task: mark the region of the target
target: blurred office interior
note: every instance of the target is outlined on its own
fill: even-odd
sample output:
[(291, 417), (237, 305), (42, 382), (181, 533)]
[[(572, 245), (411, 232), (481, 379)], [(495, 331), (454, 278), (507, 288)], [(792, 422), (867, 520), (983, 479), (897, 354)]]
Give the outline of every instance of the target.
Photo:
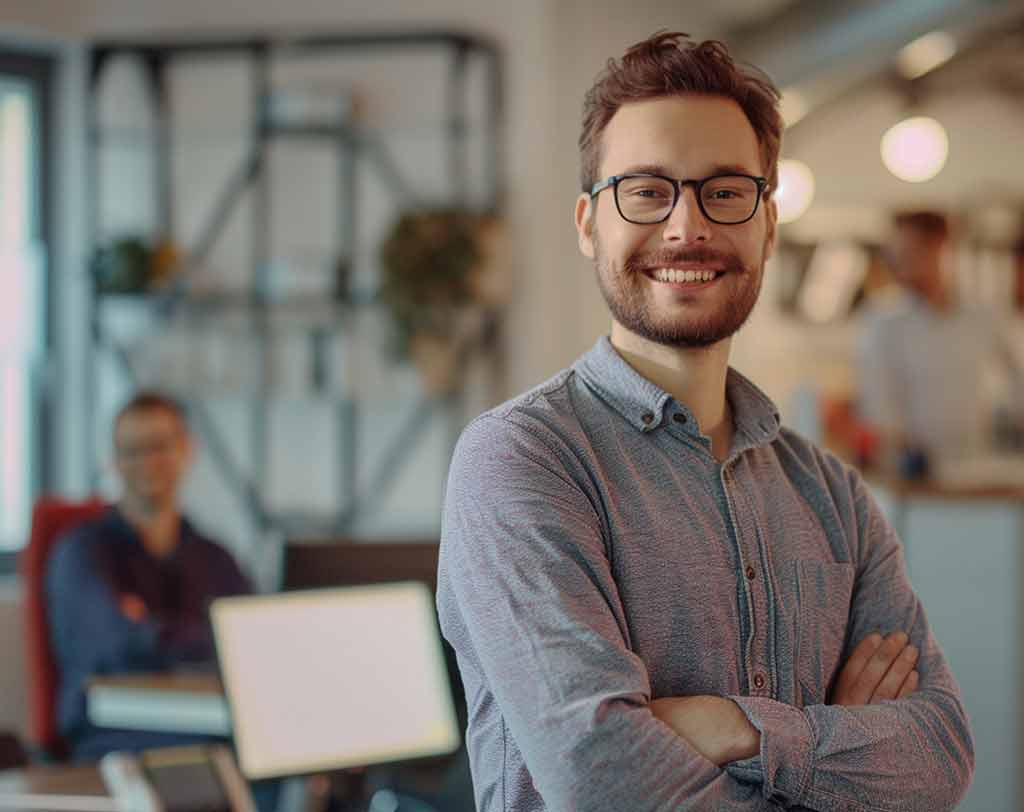
[[(932, 465), (929, 476), (910, 480), (900, 460), (871, 459), (858, 413), (857, 351), (867, 310), (894, 286), (885, 251), (895, 211), (937, 211), (948, 215), (955, 241), (949, 269), (959, 299), (992, 312), (1024, 367), (1024, 5), (1018, 0), (720, 0), (714, 3), (620, 0), (437, 0), (431, 3), (232, 0), (0, 0), (0, 676), (0, 727), (30, 738), (17, 557), (29, 535), (32, 505), (42, 495), (116, 498), (108, 428), (118, 406), (140, 385), (167, 388), (190, 406), (200, 450), (184, 503), (199, 525), (228, 546), (264, 591), (280, 588), (289, 541), (437, 542), (447, 462), (460, 429), (476, 414), (564, 368), (608, 329), (608, 315), (587, 262), (578, 252), (570, 213), (578, 191), (577, 135), (583, 94), (608, 57), (661, 28), (723, 40), (782, 87), (786, 123), (779, 248), (767, 267), (760, 303), (734, 343), (733, 363), (777, 401), (784, 420), (859, 465), (875, 464), (877, 492), (904, 538), (911, 575), (964, 688), (978, 741), (977, 784), (962, 810), (1020, 809), (1024, 708), (1017, 698), (1024, 642), (1018, 575), (1024, 573), (1024, 432), (1010, 382), (986, 370), (982, 403), (991, 414), (982, 446)], [(911, 156), (933, 165), (904, 166), (882, 153), (883, 136), (908, 121)], [(408, 269), (433, 250), (436, 296)]]

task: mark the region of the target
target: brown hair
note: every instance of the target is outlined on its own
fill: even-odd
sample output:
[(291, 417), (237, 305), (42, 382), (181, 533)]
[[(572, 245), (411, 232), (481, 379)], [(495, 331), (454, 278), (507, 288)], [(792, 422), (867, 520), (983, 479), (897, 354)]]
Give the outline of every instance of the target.
[(114, 432), (127, 415), (145, 411), (165, 411), (175, 416), (186, 429), (188, 424), (187, 412), (183, 404), (172, 396), (155, 390), (143, 390), (138, 392), (127, 402), (118, 411), (114, 421)]
[(928, 238), (937, 239), (944, 239), (949, 236), (950, 230), (948, 220), (945, 215), (937, 212), (927, 211), (918, 211), (914, 212), (903, 212), (893, 215), (893, 225), (897, 228), (909, 228)]
[(597, 181), (601, 158), (601, 135), (618, 109), (626, 103), (676, 95), (695, 94), (724, 97), (735, 101), (746, 115), (758, 140), (769, 191), (776, 188), (783, 122), (778, 107), (780, 93), (765, 73), (750, 65), (737, 66), (724, 43), (712, 39), (695, 44), (686, 33), (660, 32), (628, 49), (620, 61), (611, 58), (584, 99), (582, 130), (579, 140), (582, 190), (587, 193)]

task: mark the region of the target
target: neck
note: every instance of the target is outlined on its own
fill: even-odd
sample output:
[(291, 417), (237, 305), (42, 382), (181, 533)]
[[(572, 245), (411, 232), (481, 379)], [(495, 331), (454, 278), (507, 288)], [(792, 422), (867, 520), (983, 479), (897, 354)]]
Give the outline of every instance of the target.
[(720, 460), (724, 460), (730, 451), (734, 430), (733, 420), (726, 397), (726, 380), (731, 339), (725, 339), (706, 348), (679, 348), (662, 345), (643, 338), (613, 322), (611, 343), (623, 358), (641, 375), (671, 395), (680, 403), (685, 405), (697, 420), (700, 430), (712, 440), (713, 453)]
[(144, 547), (149, 553), (157, 557), (163, 557), (172, 553), (178, 544), (180, 532), (180, 514), (173, 500), (162, 502), (151, 502), (125, 493), (119, 505), (121, 513), (133, 528), (138, 532)]

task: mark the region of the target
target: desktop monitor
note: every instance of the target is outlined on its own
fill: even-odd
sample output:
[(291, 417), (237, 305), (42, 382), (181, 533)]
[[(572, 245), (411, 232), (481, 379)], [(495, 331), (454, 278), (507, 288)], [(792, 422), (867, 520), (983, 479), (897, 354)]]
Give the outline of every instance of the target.
[(282, 589), (287, 590), (400, 581), (420, 581), (435, 589), (438, 569), (439, 541), (435, 538), (430, 540), (384, 541), (360, 541), (349, 539), (318, 540), (292, 539), (284, 545), (283, 558)]
[(431, 592), (423, 583), (401, 582), (217, 599), (210, 608), (223, 685), (232, 714), (235, 745), (241, 772), (250, 779), (279, 777), (450, 754), (461, 745)]
[[(428, 586), (432, 592), (436, 592), (439, 556), (439, 541), (435, 538), (415, 540), (293, 539), (284, 544), (281, 589), (286, 591), (302, 589), (372, 584), (402, 581), (419, 581)], [(442, 641), (447, 670), (461, 729), (465, 729), (467, 722), (466, 697), (454, 650), (446, 641)]]

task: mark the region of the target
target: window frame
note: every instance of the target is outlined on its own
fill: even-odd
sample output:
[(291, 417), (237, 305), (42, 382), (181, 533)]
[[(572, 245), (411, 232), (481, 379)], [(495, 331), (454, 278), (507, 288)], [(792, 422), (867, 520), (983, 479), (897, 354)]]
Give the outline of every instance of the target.
[[(54, 99), (58, 57), (52, 50), (20, 46), (12, 42), (0, 42), (0, 75), (28, 83), (32, 88), (36, 101), (36, 124), (38, 128), (38, 178), (36, 220), (37, 237), (45, 252), (45, 277), (43, 285), (43, 308), (42, 340), (45, 362), (36, 384), (38, 429), (36, 433), (33, 452), (36, 461), (31, 491), (36, 497), (53, 485), (57, 450), (54, 444), (55, 408), (55, 362), (57, 350), (57, 329), (59, 308), (57, 278), (58, 274), (56, 245), (54, 177), (55, 121)], [(15, 574), (20, 550), (0, 550), (0, 576)]]

